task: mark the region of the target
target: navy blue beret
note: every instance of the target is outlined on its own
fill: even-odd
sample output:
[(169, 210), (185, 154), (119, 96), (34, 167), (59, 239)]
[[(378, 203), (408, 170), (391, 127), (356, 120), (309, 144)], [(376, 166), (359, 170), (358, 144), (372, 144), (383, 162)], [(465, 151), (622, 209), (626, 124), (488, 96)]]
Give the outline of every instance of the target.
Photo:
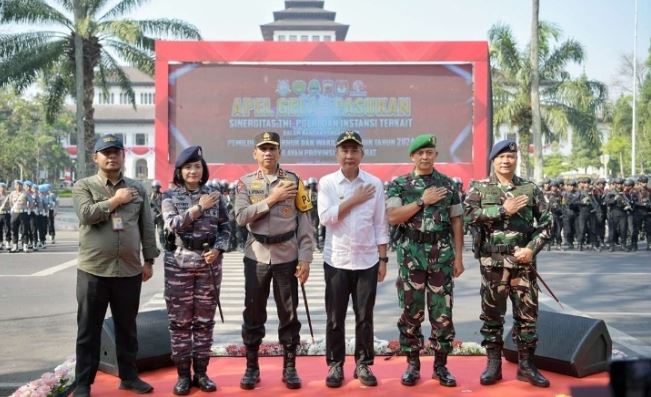
[(194, 162), (202, 160), (202, 147), (194, 145), (196, 146), (190, 146), (183, 150), (178, 156), (175, 163), (175, 168), (179, 168), (183, 166), (183, 165), (187, 163)]
[(489, 154), (489, 160), (491, 161), (500, 154), (504, 152), (517, 152), (517, 145), (515, 141), (506, 139), (496, 143), (491, 150)]
[(111, 148), (124, 149), (123, 143), (120, 138), (113, 134), (107, 134), (97, 139), (94, 147), (95, 153)]

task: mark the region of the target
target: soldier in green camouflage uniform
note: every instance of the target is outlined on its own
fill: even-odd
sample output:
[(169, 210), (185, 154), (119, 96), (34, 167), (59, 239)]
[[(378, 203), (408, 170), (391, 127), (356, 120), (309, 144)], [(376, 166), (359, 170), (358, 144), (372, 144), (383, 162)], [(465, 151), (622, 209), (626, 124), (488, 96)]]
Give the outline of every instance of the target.
[(534, 183), (514, 175), (517, 163), (517, 148), (515, 142), (508, 140), (496, 143), (489, 156), (494, 170), (491, 176), (475, 184), (469, 192), (465, 202), (465, 212), (473, 227), (480, 229), (479, 238), (474, 243), (481, 270), (482, 280), (481, 291), (482, 313), (480, 319), (484, 322), (481, 331), (484, 339), (482, 345), (487, 348), (488, 365), (479, 381), (486, 386), (501, 379), (501, 354), (503, 342), (503, 328), (507, 297), (512, 301), (514, 322), (513, 337), (519, 351), (519, 365), (517, 378), (539, 387), (548, 387), (550, 382), (541, 375), (532, 363), (537, 340), (536, 325), (538, 314), (538, 289), (535, 273), (535, 256), (549, 240), (549, 229), (553, 218), (542, 191)]
[(423, 344), (421, 325), (427, 312), (432, 329), (430, 339), (435, 352), (435, 358), (433, 378), (437, 378), (443, 386), (456, 386), (456, 381), (446, 368), (448, 354), (452, 349), (452, 343), (455, 333), (452, 318), (453, 292), (453, 277), (457, 277), (463, 272), (462, 253), (463, 246), (463, 211), (457, 186), (452, 179), (434, 170), (434, 164), (437, 154), (435, 137), (426, 133), (415, 138), (409, 147), (410, 157), (415, 166), (413, 171), (392, 181), (387, 190), (387, 211), (390, 224), (400, 224), (403, 230), (401, 239), (397, 244), (397, 258), (399, 266), (399, 301), (404, 310), (398, 322), (401, 350), (408, 354), (408, 367), (401, 380), (404, 385), (413, 386), (420, 377), (419, 353)]

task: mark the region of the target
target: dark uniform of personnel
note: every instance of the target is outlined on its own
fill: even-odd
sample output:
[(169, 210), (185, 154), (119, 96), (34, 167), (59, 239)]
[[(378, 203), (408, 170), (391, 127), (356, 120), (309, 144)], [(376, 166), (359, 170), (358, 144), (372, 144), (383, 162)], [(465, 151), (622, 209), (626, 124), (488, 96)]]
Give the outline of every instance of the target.
[[(302, 206), (302, 200), (309, 203), (309, 196), (305, 194), (303, 184), (297, 175), (278, 166), (274, 174), (265, 174), (261, 168), (240, 178), (235, 201), (235, 214), (238, 225), (247, 227), (248, 233), (244, 251), (245, 305), (243, 314), (242, 337), (247, 350), (247, 368), (239, 386), (244, 389), (253, 389), (259, 380), (258, 349), (265, 335), (266, 309), (271, 281), (279, 319), (278, 338), (284, 350), (283, 373), (283, 380), (289, 388), (299, 388), (301, 384), (296, 372), (295, 361), (296, 348), (300, 342), (300, 323), (297, 315), (298, 297), (298, 281), (295, 275), (297, 264), (308, 264), (312, 262), (313, 248), (313, 234), (309, 214), (311, 206)], [(269, 196), (272, 190), (281, 183), (292, 183), (299, 191), (298, 200), (292, 199), (283, 200), (270, 207), (265, 199)], [(261, 146), (275, 145), (280, 151), (280, 139), (277, 133), (266, 132), (255, 136), (256, 152)]]
[[(480, 291), (482, 311), (480, 318), (483, 322), (481, 333), (483, 337), (482, 345), (487, 349), (488, 365), (480, 380), (483, 385), (492, 384), (501, 378), (501, 354), (503, 343), (503, 327), (508, 297), (512, 303), (514, 323), (513, 328), (513, 338), (518, 348), (519, 363), (518, 379), (528, 381), (535, 386), (546, 387), (550, 384), (538, 371), (532, 363), (537, 341), (536, 323), (538, 316), (538, 286), (534, 270), (536, 266), (535, 256), (549, 240), (549, 233), (552, 217), (542, 191), (532, 182), (513, 175), (511, 183), (501, 184), (494, 173), (488, 178), (476, 183), (469, 192), (465, 202), (466, 214), (473, 226), (481, 228), (480, 238), (474, 242), (478, 248), (482, 282)], [(503, 204), (507, 198), (516, 197), (524, 195), (528, 197), (527, 205), (509, 217)], [(505, 152), (517, 153), (517, 147), (514, 141), (506, 140), (497, 143), (490, 152), (489, 158), (492, 162), (496, 157)], [(526, 247), (533, 252), (533, 262), (524, 264), (517, 261), (514, 256), (517, 250)]]
[(651, 250), (651, 191), (648, 186), (648, 176), (640, 176), (638, 179), (638, 201), (635, 208), (634, 221), (637, 222), (637, 229), (644, 233), (644, 237), (646, 241), (646, 249), (647, 251)]
[(602, 245), (606, 245), (606, 237), (605, 233), (607, 217), (607, 208), (604, 202), (605, 189), (606, 181), (603, 177), (596, 180), (596, 181), (592, 190), (593, 196), (595, 201), (598, 205), (600, 209), (602, 216), (600, 220), (596, 220), (597, 235), (602, 243)]
[(581, 177), (578, 180), (580, 186), (578, 191), (579, 195), (578, 200), (578, 213), (576, 219), (576, 239), (579, 246), (579, 250), (582, 251), (585, 245), (590, 244), (596, 249), (601, 249), (602, 242), (597, 233), (597, 222), (602, 220), (603, 216), (599, 203), (597, 203), (590, 185), (591, 181), (590, 177)]
[(562, 243), (562, 193), (559, 189), (559, 183), (555, 180), (551, 180), (549, 186), (550, 186), (550, 190), (544, 193), (546, 199), (553, 218), (550, 236), (550, 241), (549, 248), (552, 244), (556, 244), (560, 247)]
[[(221, 196), (213, 207), (204, 210), (199, 203), (200, 197), (211, 193), (205, 183), (208, 178), (208, 171), (199, 146), (191, 146), (180, 153), (176, 161), (174, 180), (176, 187), (165, 191), (162, 202), (162, 215), (166, 229), (170, 234), (165, 250), (164, 260), (165, 268), (165, 297), (168, 313), (171, 338), (172, 358), (178, 368), (179, 380), (174, 389), (175, 394), (188, 394), (190, 386), (190, 367), (192, 362), (195, 374), (194, 383), (206, 391), (215, 391), (216, 387), (206, 374), (213, 338), (214, 319), (222, 278), (222, 253), (226, 250), (230, 235), (229, 219), (225, 200)], [(186, 163), (202, 161), (204, 173), (198, 189), (192, 191), (187, 188), (181, 175), (181, 169)], [(220, 254), (213, 263), (207, 263), (202, 254), (209, 249), (216, 249)]]
[(162, 201), (163, 195), (161, 191), (161, 183), (157, 180), (152, 181), (152, 190), (149, 197), (155, 225), (158, 235), (161, 246), (165, 245), (164, 227), (164, 223), (162, 213)]
[(622, 185), (624, 181), (620, 178), (614, 178), (612, 181), (612, 188), (604, 195), (604, 202), (608, 209), (608, 233), (609, 251), (614, 251), (617, 244), (620, 244), (623, 249), (627, 249), (628, 227), (628, 213), (632, 211), (632, 207), (626, 196), (622, 190)]
[(572, 180), (567, 183), (566, 189), (562, 195), (563, 233), (564, 240), (563, 249), (574, 249), (574, 241), (579, 239), (576, 233), (576, 220), (579, 210), (579, 201), (580, 195), (576, 188), (577, 184), (577, 180)]
[[(402, 239), (397, 245), (397, 259), (399, 267), (399, 301), (403, 311), (397, 325), (400, 333), (400, 350), (408, 354), (408, 368), (400, 381), (405, 385), (414, 385), (420, 376), (419, 353), (423, 346), (422, 323), (427, 315), (431, 326), (430, 341), (435, 352), (434, 376), (445, 386), (456, 386), (456, 381), (446, 368), (447, 358), (452, 349), (452, 344), (455, 334), (452, 316), (454, 280), (453, 276), (455, 256), (462, 253), (455, 253), (452, 229), (452, 218), (463, 216), (463, 210), (457, 185), (452, 179), (434, 169), (430, 175), (419, 175), (414, 171), (393, 180), (387, 190), (387, 209), (396, 208), (416, 202), (422, 208), (403, 225)], [(436, 140), (434, 136), (427, 134), (415, 137), (409, 148), (410, 155), (423, 148), (436, 148)], [(425, 190), (431, 187), (445, 187), (448, 193), (439, 201), (431, 205), (425, 206), (421, 198)]]

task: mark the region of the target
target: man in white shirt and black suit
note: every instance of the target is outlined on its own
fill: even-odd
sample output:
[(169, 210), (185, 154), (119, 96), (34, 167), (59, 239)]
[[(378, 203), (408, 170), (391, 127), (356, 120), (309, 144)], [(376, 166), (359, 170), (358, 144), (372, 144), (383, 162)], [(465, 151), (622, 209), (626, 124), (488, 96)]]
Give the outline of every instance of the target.
[(360, 169), (359, 166), (364, 155), (362, 139), (356, 131), (347, 131), (338, 136), (336, 143), (336, 157), (341, 169), (320, 179), (318, 194), (318, 211), (320, 223), (326, 227), (326, 234), (323, 254), (326, 289), (325, 298), (327, 318), (326, 335), (326, 361), (330, 368), (326, 381), (327, 387), (340, 387), (344, 380), (343, 367), (345, 356), (345, 320), (349, 297), (352, 296), (356, 322), (355, 357), (356, 365), (354, 377), (367, 386), (377, 386), (377, 380), (369, 367), (374, 358), (373, 312), (378, 282), (384, 281), (388, 259), (386, 249), (389, 239), (383, 185), (378, 178)]

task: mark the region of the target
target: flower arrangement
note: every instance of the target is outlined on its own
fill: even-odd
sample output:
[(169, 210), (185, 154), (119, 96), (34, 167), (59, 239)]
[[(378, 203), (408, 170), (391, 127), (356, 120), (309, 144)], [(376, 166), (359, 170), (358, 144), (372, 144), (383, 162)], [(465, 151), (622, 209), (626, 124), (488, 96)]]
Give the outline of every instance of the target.
[[(453, 349), (450, 355), (463, 355), (467, 356), (476, 355), (486, 355), (485, 349), (479, 344), (472, 342), (464, 342), (456, 340), (452, 343)], [(302, 341), (297, 348), (297, 355), (325, 355), (325, 338), (314, 339), (314, 342)], [(375, 354), (382, 356), (391, 356), (400, 354), (400, 346), (397, 340), (388, 341), (375, 338), (374, 343)], [(246, 346), (239, 344), (223, 344), (219, 345), (213, 345), (212, 352), (214, 356), (245, 356), (246, 352)], [(283, 356), (283, 347), (278, 343), (267, 343), (260, 345), (259, 356)], [(346, 349), (346, 354), (350, 355), (354, 354), (355, 342), (355, 338), (348, 338), (345, 343)], [(428, 342), (421, 351), (421, 355), (434, 355), (434, 350)]]
[(57, 397), (66, 395), (68, 390), (74, 381), (75, 357), (70, 357), (65, 361), (54, 369), (54, 372), (49, 372), (45, 373), (38, 379), (32, 381), (21, 387), (12, 394), (12, 397)]

